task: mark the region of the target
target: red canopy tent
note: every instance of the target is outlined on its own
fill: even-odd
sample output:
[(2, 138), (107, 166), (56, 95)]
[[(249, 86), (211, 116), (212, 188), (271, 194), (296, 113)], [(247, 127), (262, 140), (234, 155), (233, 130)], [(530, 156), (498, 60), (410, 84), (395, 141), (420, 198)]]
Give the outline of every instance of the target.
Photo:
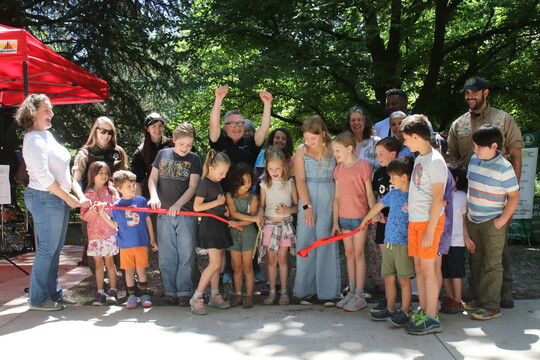
[(46, 46), (25, 30), (2, 25), (0, 25), (0, 106), (16, 106), (21, 104), (27, 94), (34, 93), (45, 93), (51, 100), (52, 104), (72, 104), (109, 101), (108, 86), (107, 82), (91, 74), (79, 66), (67, 60)]

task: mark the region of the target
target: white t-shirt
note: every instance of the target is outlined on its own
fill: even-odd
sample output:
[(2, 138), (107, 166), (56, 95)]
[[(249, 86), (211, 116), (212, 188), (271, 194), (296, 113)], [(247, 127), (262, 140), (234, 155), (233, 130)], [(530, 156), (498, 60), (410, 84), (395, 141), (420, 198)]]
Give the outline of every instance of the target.
[(70, 163), (71, 157), (70, 153), (65, 147), (58, 143), (52, 134), (48, 131), (32, 131), (25, 134), (23, 142), (23, 155), (29, 176), (29, 187), (36, 190), (45, 191), (56, 180), (65, 191), (70, 192), (71, 188)]
[(262, 190), (263, 188), (265, 192), (266, 207), (265, 208), (265, 216), (281, 218), (286, 218), (290, 217), (290, 214), (276, 214), (276, 207), (282, 203), (288, 207), (292, 206), (292, 189), (295, 185), (293, 180), (290, 179), (286, 182), (278, 180), (272, 180), (272, 185), (269, 189), (263, 179), (260, 184)]
[(467, 194), (462, 191), (454, 191), (452, 199), (453, 212), (453, 216), (452, 235), (450, 246), (455, 247), (463, 247), (465, 246), (463, 234), (463, 215), (467, 213)]
[[(432, 184), (437, 183), (443, 183), (443, 193), (448, 177), (448, 170), (443, 156), (433, 148), (431, 152), (425, 155), (420, 155), (415, 159), (413, 172), (411, 178), (409, 196), (409, 222), (424, 222), (429, 221), (430, 211), (433, 201)], [(444, 210), (444, 206), (442, 206), (439, 216), (443, 214)]]

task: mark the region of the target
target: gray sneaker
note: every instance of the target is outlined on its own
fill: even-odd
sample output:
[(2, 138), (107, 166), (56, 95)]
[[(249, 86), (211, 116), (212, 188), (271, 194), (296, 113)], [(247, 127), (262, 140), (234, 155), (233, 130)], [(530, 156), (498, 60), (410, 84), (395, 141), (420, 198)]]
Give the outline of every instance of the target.
[(336, 307), (340, 309), (343, 309), (346, 304), (351, 300), (353, 299), (354, 295), (352, 292), (348, 292), (347, 295), (336, 304)]
[(367, 304), (363, 296), (362, 296), (355, 294), (352, 300), (351, 300), (345, 305), (343, 309), (346, 311), (353, 312), (358, 311), (367, 307)]

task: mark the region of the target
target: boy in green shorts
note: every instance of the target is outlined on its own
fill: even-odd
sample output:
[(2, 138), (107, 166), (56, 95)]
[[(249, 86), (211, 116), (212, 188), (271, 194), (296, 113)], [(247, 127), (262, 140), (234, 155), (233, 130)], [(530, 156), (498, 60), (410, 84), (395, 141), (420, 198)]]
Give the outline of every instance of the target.
[[(360, 225), (361, 229), (370, 219), (380, 220), (380, 212), (384, 207), (389, 207), (388, 219), (386, 225), (384, 242), (385, 248), (382, 257), (382, 268), (381, 273), (385, 280), (385, 288), (387, 305), (385, 309), (370, 313), (370, 317), (374, 320), (379, 321), (387, 320), (396, 326), (406, 325), (409, 321), (409, 310), (411, 302), (411, 286), (410, 279), (415, 276), (414, 261), (408, 254), (408, 195), (410, 179), (412, 173), (414, 160), (410, 157), (406, 156), (391, 161), (386, 169), (393, 187), (367, 214)], [(401, 309), (396, 309), (397, 290), (396, 285), (396, 276), (401, 288)]]

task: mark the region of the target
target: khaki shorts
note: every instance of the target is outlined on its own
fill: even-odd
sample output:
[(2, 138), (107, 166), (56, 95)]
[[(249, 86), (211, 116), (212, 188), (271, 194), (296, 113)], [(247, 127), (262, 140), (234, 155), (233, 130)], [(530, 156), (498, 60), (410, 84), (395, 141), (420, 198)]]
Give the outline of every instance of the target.
[(148, 267), (148, 247), (136, 247), (134, 248), (120, 249), (120, 268), (125, 270), (137, 268), (144, 268)]
[(414, 278), (415, 276), (414, 258), (408, 255), (408, 245), (404, 244), (391, 244), (385, 242), (384, 244), (385, 248), (382, 255), (382, 266), (381, 273), (382, 277), (395, 276), (398, 278)]

